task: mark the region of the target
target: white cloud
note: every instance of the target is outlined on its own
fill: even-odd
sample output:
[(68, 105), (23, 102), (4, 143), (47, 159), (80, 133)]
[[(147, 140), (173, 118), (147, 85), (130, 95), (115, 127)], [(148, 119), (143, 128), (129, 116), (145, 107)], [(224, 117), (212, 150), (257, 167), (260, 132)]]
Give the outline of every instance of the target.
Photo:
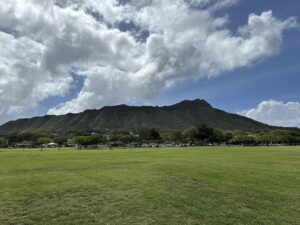
[(280, 101), (270, 100), (268, 101), (264, 101), (260, 103), (257, 107), (249, 110), (245, 110), (241, 112), (240, 113), (240, 114), (261, 122), (268, 124), (277, 126), (292, 127), (299, 127), (300, 129), (300, 103), (298, 102), (289, 102), (285, 103)]
[(232, 6), (238, 3), (241, 0), (186, 0), (186, 2), (188, 2), (190, 6), (198, 8), (205, 8), (209, 10), (214, 11), (224, 8)]
[[(183, 80), (190, 79), (201, 79), (218, 76), (224, 72), (247, 66), (279, 53), (284, 31), (297, 25), (294, 17), (283, 21), (275, 18), (270, 11), (257, 15), (251, 14), (247, 23), (235, 34), (227, 28), (228, 18), (217, 16), (215, 12), (238, 2), (237, 0), (162, 0), (146, 0), (140, 1), (128, 0), (126, 4), (121, 4), (116, 0), (35, 0), (31, 1), (19, 0), (5, 0), (0, 2), (0, 92), (1, 116), (7, 118), (17, 112), (21, 114), (27, 110), (36, 107), (42, 101), (52, 96), (65, 95), (72, 85), (71, 71), (85, 78), (85, 82), (77, 97), (68, 102), (64, 102), (49, 110), (49, 114), (61, 114), (69, 112), (78, 112), (88, 108), (97, 108), (104, 105), (139, 100), (147, 100), (159, 95), (164, 90)], [(133, 30), (122, 31), (118, 27), (121, 22), (134, 24)], [(150, 35), (144, 36), (144, 42), (136, 36), (143, 31)]]
[(0, 32), (0, 47), (1, 51), (0, 56), (0, 100), (1, 106), (0, 111), (0, 115), (9, 118), (12, 116), (20, 116), (24, 110), (34, 108), (38, 102), (50, 96), (64, 95), (68, 88), (68, 87), (72, 80), (68, 74), (55, 75), (48, 72), (41, 66), (40, 56), (44, 54), (45, 48), (42, 44), (36, 42), (26, 37), (15, 38), (14, 36)]

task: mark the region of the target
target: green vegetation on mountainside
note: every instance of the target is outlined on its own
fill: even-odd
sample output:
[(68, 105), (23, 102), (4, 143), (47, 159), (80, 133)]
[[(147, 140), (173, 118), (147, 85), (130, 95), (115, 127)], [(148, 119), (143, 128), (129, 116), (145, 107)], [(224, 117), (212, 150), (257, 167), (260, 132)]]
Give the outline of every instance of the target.
[(9, 122), (0, 127), (0, 133), (27, 132), (61, 132), (94, 130), (96, 131), (103, 130), (133, 130), (141, 128), (155, 128), (161, 130), (171, 130), (184, 129), (196, 124), (205, 124), (210, 127), (228, 130), (242, 130), (247, 131), (270, 130), (272, 127), (238, 115), (232, 114), (216, 109), (209, 105), (206, 101), (200, 99), (192, 101), (184, 101), (171, 106), (157, 107), (144, 106), (140, 107), (121, 105), (117, 106), (107, 107), (97, 110), (88, 110), (78, 114), (70, 114), (59, 116), (51, 116), (37, 117), (29, 119), (21, 119)]

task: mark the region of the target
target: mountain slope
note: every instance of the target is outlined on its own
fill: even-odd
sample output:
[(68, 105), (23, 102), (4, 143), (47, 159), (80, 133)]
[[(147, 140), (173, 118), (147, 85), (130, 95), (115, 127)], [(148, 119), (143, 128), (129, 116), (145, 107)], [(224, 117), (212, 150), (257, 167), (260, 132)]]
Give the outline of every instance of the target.
[(58, 132), (91, 130), (120, 129), (135, 129), (143, 127), (157, 128), (161, 130), (181, 129), (189, 127), (196, 124), (205, 124), (212, 127), (230, 130), (240, 130), (251, 131), (272, 129), (272, 127), (239, 115), (228, 113), (218, 109), (213, 108), (210, 104), (203, 100), (196, 99), (192, 101), (183, 101), (175, 105), (159, 107), (143, 106), (139, 107), (123, 105), (113, 106), (108, 106), (98, 110), (87, 110), (81, 113), (75, 114), (68, 114), (60, 116), (50, 116), (36, 117), (29, 119), (20, 119), (15, 121), (11, 121), (1, 126), (0, 127), (0, 133), (25, 132), (47, 132), (54, 131)]

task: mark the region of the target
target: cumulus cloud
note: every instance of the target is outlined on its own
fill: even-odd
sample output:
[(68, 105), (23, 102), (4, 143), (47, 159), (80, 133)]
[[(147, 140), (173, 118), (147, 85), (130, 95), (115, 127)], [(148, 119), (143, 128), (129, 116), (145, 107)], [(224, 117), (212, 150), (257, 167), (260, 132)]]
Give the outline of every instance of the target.
[[(138, 100), (148, 100), (181, 81), (188, 79), (203, 79), (218, 76), (224, 72), (251, 65), (280, 52), (284, 31), (298, 25), (294, 17), (283, 20), (276, 19), (270, 10), (259, 15), (251, 14), (247, 23), (236, 32), (227, 29), (228, 17), (217, 16), (216, 11), (236, 4), (239, 0), (144, 0), (140, 1), (130, 0), (36, 0), (32, 1), (18, 0), (5, 0), (0, 2), (0, 93), (1, 115), (5, 116), (23, 112), (36, 106), (42, 101), (52, 96), (65, 95), (71, 87), (73, 79), (71, 74), (74, 73), (85, 78), (84, 84), (77, 97), (68, 102), (64, 102), (49, 110), (48, 114), (63, 114), (69, 112), (78, 112), (88, 108), (97, 108), (107, 104), (113, 104)], [(127, 30), (121, 29), (122, 24), (128, 24)]]
[(186, 2), (188, 2), (191, 7), (204, 8), (214, 11), (217, 10), (237, 4), (240, 0), (186, 0)]
[(34, 108), (39, 101), (51, 96), (64, 95), (68, 88), (72, 80), (67, 73), (61, 73), (53, 74), (46, 71), (41, 64), (40, 57), (44, 54), (45, 48), (42, 44), (36, 42), (26, 37), (15, 38), (14, 36), (1, 32), (0, 33), (0, 47), (1, 51), (0, 56), (0, 102), (1, 106), (0, 111), (0, 115), (4, 117), (11, 118), (14, 116), (20, 116), (27, 109)]
[(277, 126), (292, 127), (299, 127), (300, 129), (300, 103), (298, 102), (289, 102), (285, 103), (280, 101), (270, 100), (268, 101), (264, 101), (260, 103), (257, 107), (249, 110), (245, 110), (241, 112), (240, 113), (240, 114), (261, 122), (268, 124)]

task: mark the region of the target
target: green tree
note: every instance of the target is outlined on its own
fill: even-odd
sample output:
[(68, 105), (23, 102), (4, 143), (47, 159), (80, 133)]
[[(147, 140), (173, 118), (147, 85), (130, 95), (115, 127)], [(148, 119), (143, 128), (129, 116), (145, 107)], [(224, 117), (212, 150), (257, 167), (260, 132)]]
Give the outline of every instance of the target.
[(53, 141), (59, 145), (60, 146), (61, 146), (67, 143), (67, 139), (68, 140), (66, 136), (60, 135), (56, 136), (55, 136), (53, 140)]
[(251, 136), (247, 135), (241, 135), (234, 137), (231, 141), (232, 144), (244, 144), (242, 145), (247, 146), (255, 144), (256, 142), (255, 138)]
[(175, 142), (182, 142), (184, 141), (184, 137), (182, 132), (180, 131), (173, 131), (172, 133), (171, 131), (170, 138), (171, 140)]
[(143, 128), (138, 131), (138, 134), (141, 141), (156, 141), (161, 139), (161, 137), (159, 131), (154, 128), (150, 129), (146, 128)]
[(103, 142), (104, 142), (104, 137), (101, 135), (92, 135), (94, 136), (89, 136), (87, 142), (88, 140), (88, 144), (90, 145), (94, 145), (94, 146), (99, 144)]
[(37, 139), (37, 143), (40, 144), (46, 144), (54, 141), (50, 138), (48, 137), (40, 137)]
[(193, 126), (189, 128), (185, 130), (184, 129), (183, 135), (184, 137), (191, 141), (195, 140), (196, 138), (197, 140), (198, 128), (195, 126)]
[(19, 143), (23, 141), (23, 138), (21, 133), (20, 133), (14, 132), (16, 133), (12, 133), (8, 135), (8, 140), (9, 144)]
[(276, 139), (272, 134), (260, 134), (262, 135), (258, 135), (256, 138), (256, 141), (260, 144), (262, 144), (268, 146), (273, 142), (277, 140)]
[(0, 138), (0, 147), (6, 147), (8, 144), (8, 140), (4, 138)]
[(213, 143), (217, 143), (219, 144), (227, 141), (227, 139), (226, 135), (223, 131), (218, 129), (214, 129), (213, 132), (213, 133), (210, 138), (211, 142)]
[(89, 143), (88, 137), (86, 136), (77, 136), (73, 138), (75, 144), (76, 143), (78, 146), (80, 148), (83, 146), (87, 146)]
[(148, 128), (142, 128), (138, 130), (138, 135), (140, 140), (143, 141), (150, 140), (150, 133)]
[(126, 144), (133, 142), (137, 142), (138, 140), (139, 139), (135, 136), (130, 134), (125, 134), (120, 136), (120, 141), (124, 142), (122, 143), (128, 143)]
[(77, 136), (73, 138), (74, 143), (78, 144), (78, 147), (81, 148), (82, 146), (85, 147), (91, 146), (92, 147), (96, 147), (96, 145), (102, 143), (104, 141), (104, 137), (101, 135), (94, 135), (92, 136)]
[(151, 129), (150, 130), (150, 140), (154, 140), (154, 141), (162, 139), (161, 138), (159, 131), (154, 128), (153, 128)]
[(198, 125), (196, 126), (198, 130), (196, 137), (197, 139), (202, 141), (204, 142), (211, 141), (213, 139), (214, 133), (214, 129), (209, 127), (205, 125)]
[(37, 140), (37, 142), (40, 146), (42, 151), (43, 148), (43, 145), (54, 141), (48, 137), (39, 137)]
[(225, 132), (226, 142), (229, 142), (233, 137), (234, 139), (234, 136), (231, 132), (227, 131)]

